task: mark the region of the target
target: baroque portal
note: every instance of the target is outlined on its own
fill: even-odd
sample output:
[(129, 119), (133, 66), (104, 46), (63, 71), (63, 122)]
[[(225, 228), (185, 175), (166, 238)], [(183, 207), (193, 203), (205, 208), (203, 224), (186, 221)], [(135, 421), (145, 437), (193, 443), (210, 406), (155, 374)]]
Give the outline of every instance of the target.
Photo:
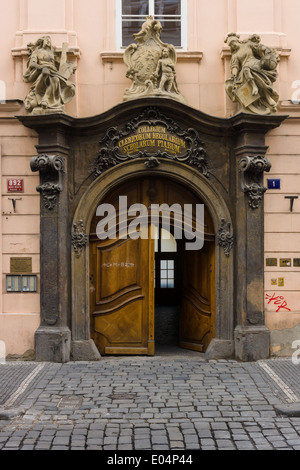
[(133, 99), (152, 96), (160, 96), (170, 98), (185, 103), (185, 99), (178, 89), (175, 70), (176, 60), (176, 52), (173, 45), (162, 42), (160, 38), (162, 27), (160, 21), (154, 20), (152, 16), (148, 16), (139, 33), (132, 35), (137, 42), (128, 46), (124, 53), (124, 61), (128, 68), (125, 76), (133, 81), (130, 88), (126, 89), (123, 100), (126, 101)]

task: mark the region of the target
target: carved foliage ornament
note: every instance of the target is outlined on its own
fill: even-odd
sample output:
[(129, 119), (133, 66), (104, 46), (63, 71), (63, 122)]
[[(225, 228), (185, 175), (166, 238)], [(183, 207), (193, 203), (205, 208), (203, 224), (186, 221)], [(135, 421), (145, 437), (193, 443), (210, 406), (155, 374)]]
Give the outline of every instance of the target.
[(177, 123), (161, 114), (157, 108), (153, 107), (149, 107), (139, 116), (126, 124), (125, 128), (121, 130), (115, 127), (110, 128), (100, 143), (100, 150), (90, 169), (96, 178), (110, 168), (124, 162), (136, 159), (147, 158), (145, 165), (149, 168), (153, 168), (158, 166), (160, 162), (158, 159), (163, 158), (183, 163), (195, 168), (205, 176), (209, 177), (207, 156), (204, 144), (200, 139), (196, 130), (192, 128), (185, 130), (181, 129)]
[(225, 219), (221, 219), (221, 224), (218, 233), (218, 243), (224, 250), (225, 256), (229, 257), (230, 252), (233, 247), (234, 243), (234, 237), (231, 229), (231, 225), (230, 223), (225, 221)]
[(271, 168), (271, 164), (270, 160), (262, 156), (249, 157), (249, 156), (241, 159), (239, 163), (239, 167), (242, 174), (242, 188), (243, 192), (247, 195), (250, 207), (253, 209), (257, 209), (261, 201), (266, 190), (263, 184), (263, 175), (264, 171), (269, 172)]
[(32, 158), (30, 163), (31, 169), (34, 172), (40, 171), (40, 185), (36, 188), (39, 193), (40, 191), (45, 207), (49, 210), (53, 210), (57, 203), (59, 194), (63, 189), (64, 158), (56, 155), (52, 156), (42, 154)]
[(80, 256), (82, 251), (86, 246), (88, 242), (88, 237), (82, 220), (81, 219), (79, 223), (74, 223), (73, 225), (72, 240), (72, 246), (75, 252), (77, 257), (79, 257)]

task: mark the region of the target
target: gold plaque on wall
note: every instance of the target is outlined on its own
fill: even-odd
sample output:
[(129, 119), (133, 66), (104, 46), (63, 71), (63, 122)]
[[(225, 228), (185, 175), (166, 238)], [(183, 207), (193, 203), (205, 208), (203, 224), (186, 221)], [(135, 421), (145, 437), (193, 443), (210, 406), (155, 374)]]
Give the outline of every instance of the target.
[(10, 273), (13, 274), (28, 273), (32, 273), (32, 258), (26, 257), (22, 257), (16, 258), (10, 258)]
[(280, 259), (280, 267), (291, 267), (292, 263), (291, 265), (291, 259)]
[(278, 286), (283, 287), (284, 285), (284, 278), (278, 278)]
[(266, 258), (266, 266), (277, 266), (277, 258)]

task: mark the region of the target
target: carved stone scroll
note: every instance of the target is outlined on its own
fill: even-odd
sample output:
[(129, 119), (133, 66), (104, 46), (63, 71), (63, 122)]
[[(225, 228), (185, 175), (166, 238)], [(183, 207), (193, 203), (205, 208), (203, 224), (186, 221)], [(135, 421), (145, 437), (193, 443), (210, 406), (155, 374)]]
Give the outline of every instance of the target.
[(261, 201), (266, 190), (263, 184), (263, 175), (264, 171), (269, 172), (271, 168), (271, 164), (270, 160), (262, 156), (259, 155), (254, 157), (245, 157), (240, 160), (239, 165), (240, 170), (242, 173), (242, 188), (243, 192), (247, 195), (250, 207), (253, 209), (257, 209)]
[(47, 210), (52, 210), (56, 207), (58, 199), (59, 194), (63, 189), (64, 158), (56, 155), (52, 156), (41, 154), (31, 159), (30, 165), (33, 172), (40, 171), (40, 185), (36, 188), (38, 192), (40, 192), (45, 206)]
[(149, 107), (139, 116), (126, 124), (126, 128), (120, 129), (114, 127), (109, 129), (100, 143), (100, 150), (97, 156), (91, 165), (90, 170), (96, 178), (110, 168), (129, 160), (147, 158), (146, 165), (151, 167), (156, 166), (153, 157), (160, 162), (160, 159), (167, 159), (183, 163), (195, 168), (206, 177), (209, 178), (209, 173), (207, 155), (204, 145), (195, 129), (181, 129), (175, 121), (161, 114), (157, 108)]
[(81, 219), (79, 223), (74, 223), (73, 225), (72, 240), (72, 246), (75, 252), (77, 257), (79, 257), (86, 246), (88, 242), (88, 237), (82, 221)]
[(221, 219), (221, 224), (218, 233), (218, 243), (224, 250), (225, 256), (229, 257), (231, 249), (233, 248), (234, 242), (234, 236), (231, 229), (231, 225), (230, 223), (225, 221), (225, 219)]

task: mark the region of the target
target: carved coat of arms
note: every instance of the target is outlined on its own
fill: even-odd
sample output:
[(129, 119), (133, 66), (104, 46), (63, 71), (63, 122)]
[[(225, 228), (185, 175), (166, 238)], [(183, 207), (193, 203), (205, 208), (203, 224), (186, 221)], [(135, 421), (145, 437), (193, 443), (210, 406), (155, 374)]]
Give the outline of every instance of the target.
[(177, 84), (175, 67), (176, 63), (176, 52), (173, 45), (162, 42), (160, 38), (162, 27), (160, 22), (156, 20), (151, 16), (148, 16), (139, 33), (133, 35), (136, 42), (128, 46), (124, 54), (124, 61), (127, 66), (127, 70), (126, 77), (132, 80), (132, 86), (125, 90), (124, 101), (149, 96), (162, 96), (176, 100), (185, 103), (183, 95), (179, 92)]

